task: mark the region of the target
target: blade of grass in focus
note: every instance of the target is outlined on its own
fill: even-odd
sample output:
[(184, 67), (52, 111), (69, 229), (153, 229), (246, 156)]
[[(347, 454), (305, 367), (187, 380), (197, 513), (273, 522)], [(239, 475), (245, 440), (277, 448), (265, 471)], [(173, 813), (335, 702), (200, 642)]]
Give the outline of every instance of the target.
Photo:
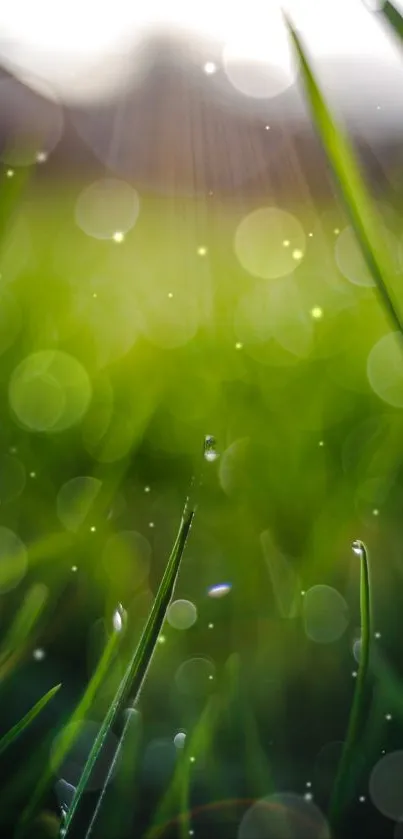
[[(158, 639), (175, 586), (184, 550), (194, 515), (194, 511), (187, 500), (176, 540), (167, 564), (150, 613), (139, 642), (135, 649), (97, 736), (85, 765), (63, 825), (63, 838), (70, 833), (78, 816), (80, 802), (87, 785), (88, 780), (100, 754), (106, 737), (118, 713), (123, 710), (130, 691), (134, 698), (133, 706), (137, 702), (140, 692), (158, 642)], [(89, 836), (107, 784), (116, 762), (116, 755), (111, 764), (99, 802), (87, 833)], [(125, 725), (117, 751), (119, 754), (125, 735)]]
[(346, 737), (331, 799), (329, 814), (330, 822), (332, 826), (341, 818), (343, 807), (352, 793), (347, 788), (351, 777), (351, 767), (359, 744), (365, 718), (365, 706), (367, 691), (370, 654), (371, 622), (371, 596), (369, 570), (368, 555), (366, 547), (363, 542), (357, 540), (353, 545), (353, 551), (360, 561), (360, 605), (361, 627), (361, 641), (360, 656), (356, 684)]
[(52, 765), (40, 779), (27, 806), (24, 811), (21, 818), (19, 835), (24, 835), (25, 830), (29, 828), (30, 821), (52, 782), (54, 772), (61, 763), (75, 742), (75, 738), (79, 732), (77, 725), (74, 729), (74, 724), (82, 721), (90, 709), (96, 694), (100, 686), (104, 681), (121, 640), (121, 632), (114, 631), (107, 644), (101, 658), (84, 694), (64, 728), (57, 740), (57, 745), (52, 754)]
[(379, 234), (380, 222), (356, 160), (352, 145), (333, 117), (320, 90), (303, 44), (288, 16), (284, 14), (285, 22), (300, 62), (300, 69), (306, 97), (310, 106), (313, 121), (327, 156), (334, 175), (336, 184), (340, 192), (364, 258), (376, 285), (379, 297), (389, 317), (394, 329), (403, 334), (403, 322), (392, 299), (388, 284), (394, 273), (390, 257)]
[(380, 8), (378, 13), (381, 14), (388, 24), (393, 30), (400, 40), (403, 40), (403, 18), (399, 11), (395, 7), (389, 0), (387, 0), (381, 8)]
[(0, 755), (10, 746), (12, 742), (20, 736), (59, 690), (61, 686), (61, 683), (51, 689), (29, 710), (27, 714), (16, 723), (0, 740)]

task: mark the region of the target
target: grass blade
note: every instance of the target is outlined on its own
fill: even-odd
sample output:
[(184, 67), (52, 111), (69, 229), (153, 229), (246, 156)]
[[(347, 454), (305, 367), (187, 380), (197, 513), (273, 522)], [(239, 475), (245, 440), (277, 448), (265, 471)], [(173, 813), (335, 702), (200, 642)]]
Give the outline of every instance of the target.
[(16, 723), (0, 740), (0, 755), (10, 746), (12, 742), (20, 736), (59, 690), (61, 687), (61, 683), (51, 689), (29, 710), (27, 714)]
[(403, 40), (403, 18), (399, 11), (395, 7), (389, 0), (387, 0), (383, 6), (379, 11), (379, 12), (393, 30), (400, 40)]
[[(103, 746), (106, 737), (117, 715), (123, 708), (130, 691), (134, 698), (132, 705), (136, 704), (156, 647), (158, 639), (175, 586), (185, 546), (194, 515), (194, 509), (189, 509), (187, 501), (176, 540), (169, 558), (150, 613), (139, 642), (130, 658), (127, 668), (105, 717), (87, 760), (63, 825), (63, 837), (67, 836), (76, 821), (80, 802), (90, 776)], [(94, 815), (87, 834), (88, 836), (100, 807), (101, 801), (116, 760), (113, 760)], [(127, 726), (124, 727), (117, 752), (120, 751)]]
[(25, 829), (29, 828), (29, 823), (52, 781), (55, 769), (60, 766), (64, 758), (74, 743), (73, 724), (83, 720), (91, 707), (93, 700), (109, 669), (120, 642), (120, 633), (114, 631), (108, 642), (96, 669), (85, 692), (67, 723), (66, 727), (68, 733), (59, 737), (57, 742), (57, 746), (52, 755), (52, 767), (47, 769), (39, 781), (28, 804), (21, 816), (19, 836), (23, 836)]
[(32, 644), (34, 632), (45, 607), (49, 594), (47, 587), (42, 584), (35, 584), (28, 592), (12, 623), (0, 648), (0, 680), (17, 664), (20, 659), (25, 653), (27, 645)]
[(364, 720), (370, 656), (371, 620), (371, 597), (369, 571), (368, 554), (366, 547), (363, 542), (357, 540), (353, 545), (353, 551), (360, 560), (360, 604), (361, 626), (361, 649), (354, 697), (349, 720), (347, 733), (332, 795), (330, 806), (329, 816), (332, 826), (340, 817), (342, 809), (347, 797), (347, 787), (350, 777), (351, 765), (354, 759), (355, 751), (359, 744)]
[(369, 270), (374, 280), (379, 297), (389, 317), (394, 329), (403, 334), (403, 323), (388, 288), (388, 284), (394, 273), (392, 262), (379, 233), (380, 219), (377, 214), (361, 173), (350, 141), (337, 124), (330, 111), (321, 92), (300, 37), (288, 17), (284, 15), (285, 22), (300, 62), (300, 68), (306, 95), (311, 110), (313, 121), (327, 156), (353, 228)]

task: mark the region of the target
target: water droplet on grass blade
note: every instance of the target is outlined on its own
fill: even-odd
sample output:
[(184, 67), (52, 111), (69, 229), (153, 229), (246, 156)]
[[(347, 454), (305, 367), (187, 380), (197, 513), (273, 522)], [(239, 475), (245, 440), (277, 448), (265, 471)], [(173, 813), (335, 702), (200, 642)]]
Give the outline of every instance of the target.
[(183, 749), (185, 745), (186, 737), (186, 733), (181, 731), (176, 734), (174, 738), (174, 744), (177, 749)]
[(354, 554), (360, 558), (362, 558), (364, 555), (365, 548), (363, 542), (360, 540), (355, 540), (352, 544), (352, 549), (354, 553)]
[(113, 623), (113, 627), (116, 632), (121, 632), (124, 626), (126, 618), (126, 613), (123, 608), (122, 604), (118, 604), (118, 606), (114, 612), (112, 621)]
[(216, 440), (214, 436), (210, 435), (206, 435), (204, 443), (204, 457), (208, 462), (212, 462), (216, 460), (219, 456), (219, 455), (216, 449)]
[(217, 599), (221, 598), (228, 594), (231, 590), (232, 586), (230, 583), (222, 583), (220, 584), (216, 584), (209, 587), (207, 592), (210, 597)]

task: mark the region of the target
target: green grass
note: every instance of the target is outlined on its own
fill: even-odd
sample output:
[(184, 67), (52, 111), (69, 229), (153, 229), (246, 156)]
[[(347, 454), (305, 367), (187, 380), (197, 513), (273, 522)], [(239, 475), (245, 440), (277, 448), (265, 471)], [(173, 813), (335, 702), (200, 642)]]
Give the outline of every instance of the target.
[(368, 698), (368, 680), (370, 669), (371, 640), (373, 632), (371, 613), (371, 591), (367, 548), (359, 539), (353, 543), (353, 553), (358, 557), (360, 564), (360, 599), (361, 637), (360, 656), (356, 684), (346, 737), (338, 770), (330, 806), (330, 821), (332, 825), (337, 825), (341, 819), (344, 807), (350, 803), (355, 791), (351, 786), (351, 770), (359, 752), (366, 721), (366, 705)]
[(25, 731), (45, 707), (53, 697), (61, 688), (61, 684), (55, 686), (39, 699), (37, 703), (30, 709), (26, 715), (22, 718), (5, 734), (0, 739), (0, 755)]

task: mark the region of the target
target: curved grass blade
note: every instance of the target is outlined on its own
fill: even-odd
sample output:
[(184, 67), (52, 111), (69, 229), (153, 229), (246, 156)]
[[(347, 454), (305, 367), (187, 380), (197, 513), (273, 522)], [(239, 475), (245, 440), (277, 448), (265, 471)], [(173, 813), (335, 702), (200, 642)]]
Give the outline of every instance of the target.
[(323, 97), (301, 40), (287, 15), (284, 15), (285, 22), (300, 62), (300, 68), (305, 90), (306, 97), (310, 106), (313, 121), (331, 166), (339, 190), (366, 263), (375, 283), (379, 298), (395, 330), (403, 334), (403, 322), (396, 307), (388, 287), (389, 282), (395, 272), (388, 252), (379, 233), (380, 221), (370, 197), (349, 139), (336, 123)]
[[(63, 825), (63, 838), (68, 835), (77, 819), (80, 802), (90, 776), (100, 754), (106, 737), (118, 713), (122, 711), (130, 691), (135, 699), (131, 705), (135, 706), (154, 654), (167, 609), (171, 600), (178, 575), (184, 550), (194, 515), (194, 510), (189, 508), (187, 501), (186, 503), (177, 537), (167, 564), (151, 610), (139, 642), (130, 658), (127, 668), (101, 726), (85, 765)], [(123, 731), (115, 757), (112, 763), (94, 815), (86, 835), (88, 836), (95, 821), (109, 779), (111, 775), (123, 742), (127, 727), (127, 723)]]
[(403, 18), (401, 14), (389, 0), (386, 1), (379, 11), (378, 13), (381, 14), (388, 24), (393, 30), (399, 39), (403, 41)]
[(332, 826), (340, 818), (341, 812), (348, 796), (348, 786), (351, 776), (351, 766), (355, 757), (356, 750), (359, 744), (365, 717), (365, 705), (367, 693), (370, 653), (371, 623), (371, 595), (369, 571), (368, 554), (366, 547), (362, 541), (358, 540), (353, 543), (353, 551), (360, 561), (360, 604), (361, 626), (361, 649), (355, 691), (348, 726), (347, 734), (343, 749), (330, 804), (329, 816)]
[(48, 691), (28, 712), (24, 717), (19, 720), (0, 740), (0, 755), (10, 746), (12, 742), (20, 736), (59, 690), (61, 687), (61, 682)]
[(93, 702), (95, 696), (100, 686), (103, 682), (120, 643), (121, 632), (113, 632), (107, 644), (96, 669), (85, 692), (65, 726), (66, 733), (58, 738), (57, 745), (52, 754), (52, 768), (48, 768), (40, 779), (27, 806), (22, 814), (18, 836), (22, 836), (29, 823), (52, 781), (55, 769), (60, 766), (64, 758), (73, 745), (78, 734), (78, 725), (74, 736), (74, 724), (83, 721)]
[(24, 653), (27, 644), (32, 644), (32, 636), (45, 607), (49, 594), (47, 587), (42, 584), (35, 584), (28, 592), (9, 629), (0, 648), (0, 681), (20, 659)]

